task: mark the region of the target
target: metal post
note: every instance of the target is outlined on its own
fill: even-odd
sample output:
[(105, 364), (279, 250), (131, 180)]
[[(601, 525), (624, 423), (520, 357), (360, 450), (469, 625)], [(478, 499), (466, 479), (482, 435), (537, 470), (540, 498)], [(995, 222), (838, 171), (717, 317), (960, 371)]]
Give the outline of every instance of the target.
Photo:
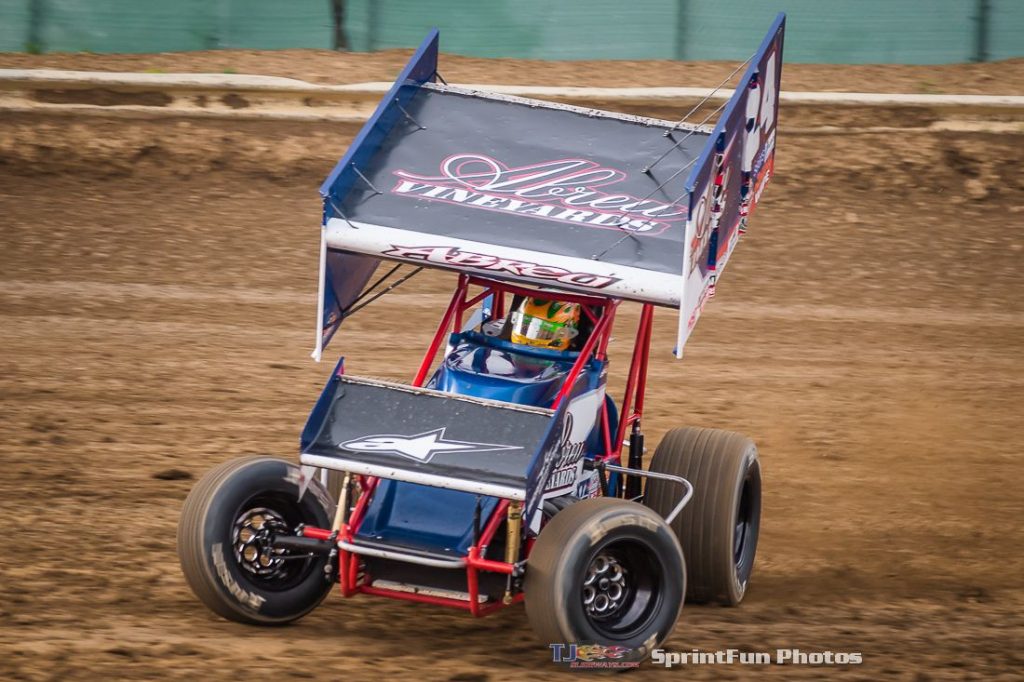
[(26, 38), (25, 51), (31, 54), (42, 54), (45, 50), (45, 46), (43, 40), (43, 32), (45, 23), (46, 11), (46, 0), (31, 0), (29, 7), (29, 19)]
[(232, 47), (232, 25), (233, 17), (231, 0), (218, 0), (216, 11), (216, 24), (209, 40), (211, 48), (220, 49)]
[(977, 0), (975, 20), (975, 52), (973, 61), (978, 62), (987, 62), (989, 59), (989, 40), (990, 26), (991, 4), (990, 0)]
[(333, 32), (333, 38), (332, 45), (334, 50), (341, 51), (349, 51), (349, 45), (345, 31), (345, 0), (331, 0)]
[(378, 39), (377, 35), (379, 22), (379, 9), (384, 0), (371, 0), (368, 7), (367, 48), (367, 52), (373, 52), (377, 49)]
[(686, 48), (686, 42), (685, 37), (688, 8), (688, 4), (687, 0), (677, 0), (676, 7), (676, 21), (673, 59), (681, 61), (685, 60)]

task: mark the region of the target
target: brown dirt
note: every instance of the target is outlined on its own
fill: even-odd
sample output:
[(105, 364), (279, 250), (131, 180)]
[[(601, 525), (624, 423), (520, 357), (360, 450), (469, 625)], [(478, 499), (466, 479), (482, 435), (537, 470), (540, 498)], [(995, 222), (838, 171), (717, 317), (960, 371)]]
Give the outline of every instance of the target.
[[(173, 536), (181, 503), (194, 481), (156, 478), (172, 467), (198, 477), (216, 463), (247, 452), (294, 456), (298, 433), (329, 366), (311, 363), (318, 216), (317, 185), (350, 139), (324, 124), (29, 119), (0, 114), (0, 507), (8, 544), (0, 556), (0, 677), (10, 679), (412, 678), (462, 680), (544, 679), (557, 671), (545, 646), (534, 641), (520, 608), (479, 621), (435, 608), (363, 597), (347, 602), (336, 595), (298, 625), (260, 630), (218, 620), (187, 590), (177, 565)], [(782, 131), (778, 175), (680, 364), (670, 359), (675, 315), (659, 313), (652, 358), (647, 441), (682, 423), (728, 428), (750, 434), (760, 445), (767, 480), (762, 542), (749, 598), (739, 609), (687, 607), (667, 649), (770, 651), (780, 648), (863, 652), (865, 665), (849, 668), (694, 666), (683, 672), (642, 671), (642, 678), (738, 679), (760, 672), (782, 679), (1017, 679), (1024, 660), (1024, 554), (1020, 545), (1022, 380), (1024, 153), (1019, 137), (972, 133), (826, 136)], [(349, 372), (407, 379), (439, 313), (451, 277), (428, 275), (351, 319), (330, 350), (347, 355)], [(612, 365), (625, 372), (635, 311), (622, 316)], [(831, 86), (863, 89), (832, 74)]]
[[(281, 76), (321, 83), (346, 83), (393, 80), (412, 52), (408, 50), (389, 50), (373, 53), (340, 53), (327, 50), (293, 50), (269, 51), (225, 50), (181, 53), (137, 54), (97, 54), (63, 53), (36, 55), (0, 53), (0, 68), (52, 68), (78, 70), (117, 71), (244, 73)], [(626, 87), (631, 86), (673, 86), (716, 87), (739, 62), (619, 61), (587, 61), (565, 62), (484, 59), (445, 54), (440, 59), (441, 74), (450, 82)], [(928, 66), (898, 65), (848, 65), (786, 64), (783, 75), (784, 90), (855, 92), (1018, 94), (1024, 91), (1024, 58), (989, 63)]]

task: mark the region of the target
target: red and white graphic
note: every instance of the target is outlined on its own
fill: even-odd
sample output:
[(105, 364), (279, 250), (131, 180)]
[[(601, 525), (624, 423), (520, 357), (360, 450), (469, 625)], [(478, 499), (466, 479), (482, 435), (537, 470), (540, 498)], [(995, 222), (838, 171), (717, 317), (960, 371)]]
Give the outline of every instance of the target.
[(776, 55), (774, 51), (767, 57), (763, 71), (755, 74), (748, 87), (742, 167), (743, 179), (741, 195), (739, 232), (745, 234), (750, 216), (774, 168), (775, 128), (777, 120)]
[(561, 267), (545, 265), (495, 255), (476, 253), (449, 246), (408, 246), (393, 245), (381, 255), (443, 265), (477, 269), (489, 272), (541, 280), (547, 280), (574, 286), (600, 289), (620, 281), (619, 278), (584, 272), (574, 272)]

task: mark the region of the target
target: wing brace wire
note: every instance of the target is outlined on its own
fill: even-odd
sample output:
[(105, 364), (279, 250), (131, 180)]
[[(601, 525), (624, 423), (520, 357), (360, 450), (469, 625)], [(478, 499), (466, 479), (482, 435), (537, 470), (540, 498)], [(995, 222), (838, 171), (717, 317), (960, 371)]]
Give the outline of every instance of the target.
[(393, 290), (416, 275), (424, 269), (423, 266), (418, 266), (411, 271), (405, 274), (374, 295), (370, 295), (375, 289), (399, 269), (403, 264), (397, 264), (381, 277), (354, 300), (346, 310), (341, 313), (341, 319), (346, 319), (355, 313), (379, 298)]
[[(731, 72), (728, 77), (719, 84), (689, 111), (675, 124), (668, 130), (663, 135), (670, 138), (672, 133), (716, 93), (733, 79), (737, 73), (753, 59), (754, 53)], [(661, 161), (684, 141), (693, 134), (692, 130), (691, 132), (678, 141), (657, 159), (643, 170), (642, 172), (649, 174), (651, 169)], [(725, 105), (723, 104), (701, 121), (698, 125), (702, 125), (708, 121), (712, 116), (722, 109)]]
[[(697, 111), (721, 89), (731, 81), (739, 71), (751, 61), (753, 54), (732, 71), (727, 78), (720, 83), (693, 107), (678, 121), (662, 135), (673, 139), (670, 135), (692, 115)], [(675, 141), (673, 145), (640, 172), (650, 175), (653, 168), (688, 139), (696, 133), (698, 129), (694, 129)], [(647, 200), (664, 188), (667, 184), (694, 165), (699, 157), (697, 156), (664, 180), (640, 201)], [(627, 233), (598, 253), (591, 256), (591, 260), (599, 260), (609, 252), (617, 247), (629, 237), (636, 237), (631, 233)], [(697, 125), (704, 125), (727, 105), (728, 99), (702, 119)], [(671, 203), (676, 203), (687, 195), (685, 191)]]

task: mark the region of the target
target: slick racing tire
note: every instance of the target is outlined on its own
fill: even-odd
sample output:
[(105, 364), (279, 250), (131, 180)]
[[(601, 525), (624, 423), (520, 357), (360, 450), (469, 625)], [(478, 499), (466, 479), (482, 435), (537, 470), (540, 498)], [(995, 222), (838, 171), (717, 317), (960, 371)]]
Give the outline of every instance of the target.
[[(728, 606), (738, 605), (745, 595), (753, 567), (759, 532), (762, 493), (760, 468), (757, 448), (750, 439), (733, 432), (703, 428), (679, 428), (668, 432), (659, 445), (650, 463), (649, 471), (684, 477), (694, 486), (694, 496), (671, 524), (686, 556), (688, 579), (687, 600), (696, 603), (718, 602)], [(670, 513), (683, 494), (680, 484), (651, 478), (647, 481), (644, 500), (646, 505), (663, 517)]]
[(179, 523), (177, 541), (180, 564), (186, 580), (197, 597), (213, 612), (225, 618), (246, 624), (281, 625), (305, 616), (324, 599), (332, 585), (325, 573), (326, 557), (273, 548), (269, 538), (274, 534), (291, 534), (299, 523), (329, 529), (333, 515), (333, 507), (322, 485), (314, 479), (299, 501), (299, 467), (288, 462), (268, 457), (247, 457), (226, 462), (205, 475), (186, 498)]
[(670, 527), (656, 514), (639, 503), (613, 498), (595, 498), (578, 501), (556, 514), (542, 530), (528, 558), (524, 585), (526, 614), (533, 629), (543, 644), (593, 644), (614, 647), (613, 659), (630, 662), (643, 660), (671, 633), (680, 613), (685, 592), (685, 566), (680, 546)]

